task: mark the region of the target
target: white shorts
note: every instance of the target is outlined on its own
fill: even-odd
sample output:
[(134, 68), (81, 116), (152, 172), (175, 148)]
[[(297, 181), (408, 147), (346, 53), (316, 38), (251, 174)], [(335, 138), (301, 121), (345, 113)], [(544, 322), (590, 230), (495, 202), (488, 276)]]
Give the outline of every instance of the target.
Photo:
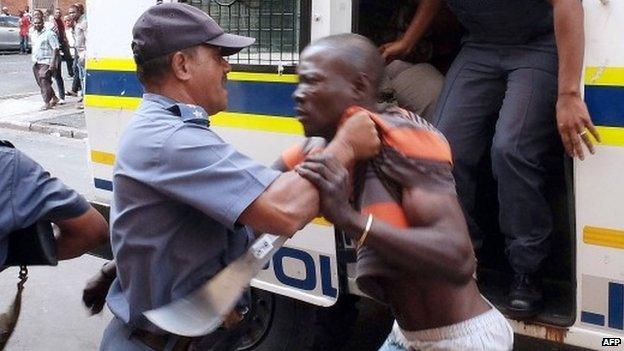
[(407, 331), (400, 328), (396, 320), (386, 342), (378, 351), (496, 351), (512, 351), (514, 334), (511, 327), (505, 318), (496, 308), (492, 307), (489, 311), (462, 322), (443, 327), (418, 331)]

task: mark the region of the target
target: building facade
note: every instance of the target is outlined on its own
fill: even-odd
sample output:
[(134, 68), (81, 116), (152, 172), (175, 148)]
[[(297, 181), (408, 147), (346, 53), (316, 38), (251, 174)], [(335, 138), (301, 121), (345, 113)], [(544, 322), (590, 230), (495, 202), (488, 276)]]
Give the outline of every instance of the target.
[(69, 6), (73, 4), (78, 3), (85, 5), (85, 0), (0, 0), (0, 5), (9, 9), (10, 14), (17, 15), (19, 11), (24, 9), (26, 5), (30, 6), (30, 10), (37, 9), (44, 9), (61, 8), (64, 14), (66, 13)]

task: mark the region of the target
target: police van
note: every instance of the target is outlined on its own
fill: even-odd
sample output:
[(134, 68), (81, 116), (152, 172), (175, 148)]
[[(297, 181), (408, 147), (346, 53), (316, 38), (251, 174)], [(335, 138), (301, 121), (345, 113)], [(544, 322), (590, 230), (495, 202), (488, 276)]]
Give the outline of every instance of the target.
[[(553, 179), (548, 188), (557, 224), (552, 239), (552, 252), (545, 266), (545, 309), (531, 322), (510, 320), (516, 333), (555, 342), (593, 349), (624, 349), (620, 341), (624, 333), (624, 212), (618, 205), (624, 198), (624, 24), (624, 0), (585, 0), (583, 4), (585, 11), (586, 45), (584, 80), (584, 95), (592, 117), (602, 137), (596, 154), (583, 161), (569, 160), (563, 167), (564, 177)], [(295, 118), (291, 96), (297, 84), (295, 72), (299, 52), (310, 41), (327, 35), (345, 32), (365, 33), (368, 5), (377, 2), (369, 0), (186, 0), (189, 4), (200, 7), (216, 19), (226, 31), (257, 38), (255, 45), (228, 59), (234, 68), (228, 77), (229, 104), (227, 110), (211, 117), (211, 128), (243, 152), (268, 165), (285, 149), (303, 139), (303, 128)], [(253, 306), (248, 317), (253, 325), (241, 349), (248, 350), (300, 350), (317, 349), (338, 350), (347, 339), (358, 312), (356, 303), (362, 294), (354, 283), (355, 246), (322, 218), (317, 218), (288, 242), (253, 281)], [(132, 26), (141, 13), (158, 1), (154, 0), (87, 0), (89, 30), (87, 47), (85, 113), (89, 136), (90, 156), (98, 202), (110, 204), (112, 185), (112, 172), (119, 136), (141, 100), (142, 89), (137, 78), (130, 48)], [(492, 235), (488, 254), (480, 258), (479, 278), (482, 292), (496, 304), (502, 303), (509, 276), (499, 235)], [(492, 186), (485, 178), (479, 209), (484, 218), (496, 219), (496, 206), (492, 204)]]

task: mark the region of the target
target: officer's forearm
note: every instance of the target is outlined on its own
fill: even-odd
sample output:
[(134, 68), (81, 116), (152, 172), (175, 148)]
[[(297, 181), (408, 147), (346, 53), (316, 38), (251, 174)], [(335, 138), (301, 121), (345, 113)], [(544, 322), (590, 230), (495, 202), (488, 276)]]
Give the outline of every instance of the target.
[[(301, 177), (294, 171), (284, 173), (270, 185), (268, 189), (255, 200), (240, 216), (239, 222), (250, 226), (257, 232), (265, 232), (274, 234), (291, 236), (319, 214), (319, 197), (317, 189), (309, 182)], [(335, 156), (344, 166), (349, 167), (354, 163), (354, 155), (351, 149), (342, 145), (338, 139), (331, 142), (323, 152)]]
[(580, 0), (550, 0), (553, 6), (554, 16), (554, 23), (559, 63), (558, 92), (559, 95), (580, 95), (580, 82), (583, 66), (584, 44), (583, 9)]

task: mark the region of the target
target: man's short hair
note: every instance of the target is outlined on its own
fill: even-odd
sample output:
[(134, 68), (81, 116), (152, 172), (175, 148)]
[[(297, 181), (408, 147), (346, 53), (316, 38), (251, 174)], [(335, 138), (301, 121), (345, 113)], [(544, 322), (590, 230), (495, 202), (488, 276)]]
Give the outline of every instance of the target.
[[(155, 84), (164, 77), (171, 71), (171, 64), (172, 58), (176, 52), (145, 61), (142, 61), (139, 55), (134, 55), (134, 59), (137, 67), (137, 77), (143, 86)], [(193, 58), (196, 53), (197, 46), (180, 50), (179, 51)]]
[(323, 45), (331, 48), (333, 50), (329, 54), (335, 59), (341, 62), (354, 73), (365, 73), (370, 77), (373, 88), (378, 89), (382, 81), (385, 66), (384, 61), (378, 49), (372, 41), (361, 35), (350, 33), (342, 33), (321, 38), (311, 43), (310, 46)]

